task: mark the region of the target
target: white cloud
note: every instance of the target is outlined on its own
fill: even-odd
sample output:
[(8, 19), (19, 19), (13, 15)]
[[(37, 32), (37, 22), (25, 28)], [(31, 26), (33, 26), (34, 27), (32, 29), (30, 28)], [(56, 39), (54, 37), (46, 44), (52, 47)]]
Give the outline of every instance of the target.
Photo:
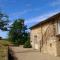
[(34, 8), (36, 9), (26, 9), (22, 11), (14, 12), (9, 15), (11, 17), (9, 18), (15, 19), (20, 18), (18, 17), (23, 18), (23, 15), (30, 13), (28, 12), (32, 12), (35, 11), (33, 12), (41, 10), (38, 8)]
[(22, 16), (26, 14), (31, 10), (22, 10), (24, 11), (14, 12), (9, 15), (10, 17), (11, 19), (12, 17), (12, 20), (16, 19), (20, 17), (20, 18), (24, 17)]
[(60, 5), (60, 0), (56, 0), (52, 2), (51, 1), (50, 6), (56, 6)]
[(5, 32), (0, 30), (0, 37), (6, 38), (8, 36), (8, 32), (6, 30)]
[(46, 19), (49, 17), (54, 15), (58, 13), (60, 11), (54, 11), (56, 12), (51, 12), (38, 16), (32, 18), (25, 21), (25, 24), (29, 26), (27, 27), (31, 27), (33, 25), (37, 24), (37, 23)]

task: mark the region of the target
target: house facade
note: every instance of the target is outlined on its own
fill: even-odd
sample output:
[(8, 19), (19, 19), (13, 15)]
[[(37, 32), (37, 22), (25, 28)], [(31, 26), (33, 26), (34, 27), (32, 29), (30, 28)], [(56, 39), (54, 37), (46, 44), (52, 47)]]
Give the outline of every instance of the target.
[(43, 21), (42, 21), (35, 25), (31, 27), (30, 28), (31, 32), (30, 30), (30, 38), (31, 44), (34, 49), (40, 50), (40, 52), (45, 53), (52, 54), (50, 55), (60, 56), (60, 13), (59, 13), (55, 15), (50, 17), (47, 19)]

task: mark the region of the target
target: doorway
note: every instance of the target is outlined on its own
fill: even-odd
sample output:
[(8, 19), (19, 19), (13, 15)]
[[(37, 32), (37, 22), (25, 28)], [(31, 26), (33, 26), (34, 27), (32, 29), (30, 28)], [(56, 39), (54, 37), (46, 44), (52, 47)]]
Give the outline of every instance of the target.
[(38, 42), (37, 35), (35, 35), (34, 38), (34, 49), (39, 49), (38, 46)]

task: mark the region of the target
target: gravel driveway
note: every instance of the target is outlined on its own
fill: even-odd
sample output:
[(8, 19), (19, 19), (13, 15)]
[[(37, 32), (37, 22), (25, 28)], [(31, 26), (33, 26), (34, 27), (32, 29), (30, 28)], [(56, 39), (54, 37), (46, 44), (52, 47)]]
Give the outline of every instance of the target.
[(60, 60), (60, 57), (50, 56), (52, 55), (47, 54), (43, 54), (38, 51), (34, 50), (30, 48), (26, 48), (18, 47), (10, 47), (10, 49), (14, 52), (14, 56), (18, 59), (16, 60)]

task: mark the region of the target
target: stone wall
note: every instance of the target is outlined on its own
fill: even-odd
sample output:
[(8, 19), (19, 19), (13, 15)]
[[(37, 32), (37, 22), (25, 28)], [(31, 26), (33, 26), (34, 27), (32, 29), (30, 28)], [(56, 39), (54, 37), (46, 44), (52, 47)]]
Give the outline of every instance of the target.
[(58, 38), (56, 42), (56, 44), (57, 56), (60, 56), (60, 38)]
[(31, 38), (31, 43), (33, 48), (35, 48), (34, 43), (35, 45), (34, 40), (34, 36), (37, 35), (37, 37), (38, 49), (40, 48), (40, 41), (42, 37), (41, 32), (41, 28), (36, 28), (38, 29), (31, 30), (30, 36)]
[[(42, 52), (44, 53), (48, 53), (52, 55), (55, 55), (56, 57), (57, 53), (56, 49), (56, 45), (57, 41), (56, 43), (56, 37), (54, 37), (54, 32), (55, 34), (54, 28), (55, 23), (56, 24), (55, 22), (53, 26), (53, 22), (49, 22), (47, 23), (46, 23), (38, 27), (36, 27), (36, 28), (31, 30), (31, 35), (30, 33), (32, 47), (35, 48), (34, 44), (35, 46), (34, 39), (34, 35), (37, 35), (37, 39), (39, 48), (37, 49), (40, 49), (40, 41), (42, 40), (42, 36), (45, 37), (43, 36), (47, 29), (50, 24), (51, 27), (49, 28), (51, 28), (49, 32), (48, 33), (49, 39), (48, 37), (47, 44), (44, 44), (43, 42)], [(52, 36), (49, 36), (50, 35)]]
[(57, 20), (58, 20), (60, 19), (56, 19), (52, 22), (50, 22), (40, 25), (40, 26), (33, 29), (32, 29), (30, 34), (32, 47), (35, 48), (34, 37), (34, 35), (37, 35), (37, 39), (38, 43), (37, 43), (39, 47), (38, 48), (40, 51), (40, 45), (42, 38), (42, 36), (45, 37), (43, 36), (47, 29), (50, 24), (50, 28), (51, 28), (47, 34), (48, 35), (47, 44), (45, 44), (43, 43), (42, 51), (41, 52), (50, 54), (56, 56), (60, 56), (60, 35), (58, 38), (57, 35), (57, 31), (58, 33), (57, 26)]
[(8, 60), (8, 47), (4, 46), (0, 46), (0, 60)]
[(57, 39), (56, 41), (56, 37), (52, 36), (54, 37), (50, 37), (50, 39), (48, 40), (46, 45), (44, 45), (43, 50), (44, 53), (47, 53), (51, 55), (57, 56), (57, 54), (56, 43)]
[[(51, 55), (57, 56), (57, 50), (56, 45), (57, 41), (56, 43), (57, 39), (55, 35), (55, 28), (54, 30), (55, 26), (56, 23), (55, 22), (53, 23), (52, 21), (51, 23), (46, 25), (46, 26), (49, 25), (50, 25), (48, 30), (50, 30), (46, 32), (47, 36), (47, 43), (45, 44), (43, 43), (42, 51), (43, 53), (47, 53)], [(44, 36), (43, 35), (43, 37), (44, 37)]]
[(36, 29), (32, 29), (30, 33), (30, 38), (33, 49), (34, 48), (35, 48), (34, 44), (35, 46), (34, 40), (34, 36), (37, 35), (38, 48), (39, 50), (40, 48), (40, 40), (42, 40), (42, 36), (45, 32), (47, 28), (49, 25), (48, 23), (44, 24), (40, 27), (41, 26), (34, 28)]

